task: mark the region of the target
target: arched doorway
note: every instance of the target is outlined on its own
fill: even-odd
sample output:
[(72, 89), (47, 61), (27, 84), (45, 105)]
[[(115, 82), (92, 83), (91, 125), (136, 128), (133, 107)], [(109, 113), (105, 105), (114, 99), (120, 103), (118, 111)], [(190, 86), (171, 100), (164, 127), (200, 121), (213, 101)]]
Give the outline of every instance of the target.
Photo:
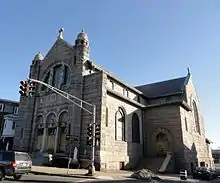
[(45, 148), (46, 152), (51, 153), (55, 152), (54, 151), (55, 146), (55, 142), (56, 126), (56, 115), (54, 113), (50, 113), (47, 118), (46, 122), (47, 126), (47, 133), (45, 141), (46, 140)]
[(36, 123), (36, 137), (37, 135), (36, 141), (35, 150), (40, 151), (42, 147), (42, 143), (44, 130), (43, 123), (43, 117), (44, 116), (41, 115), (37, 116)]
[(68, 117), (68, 113), (65, 111), (61, 113), (59, 117), (59, 128), (60, 126), (59, 133), (58, 148), (58, 152), (65, 152), (66, 142), (67, 127)]
[(166, 134), (162, 132), (159, 132), (156, 136), (156, 144), (157, 156), (166, 156), (170, 149), (170, 143)]
[(168, 152), (172, 152), (173, 150), (173, 138), (171, 133), (166, 129), (162, 128), (159, 128), (155, 130), (153, 134), (153, 145), (155, 148), (154, 155), (157, 156), (166, 156)]

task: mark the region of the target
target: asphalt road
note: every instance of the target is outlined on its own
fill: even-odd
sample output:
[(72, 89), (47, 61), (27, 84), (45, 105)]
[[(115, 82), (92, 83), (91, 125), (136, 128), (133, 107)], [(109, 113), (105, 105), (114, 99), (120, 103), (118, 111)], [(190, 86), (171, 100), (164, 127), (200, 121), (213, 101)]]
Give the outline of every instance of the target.
[(140, 181), (132, 180), (106, 180), (88, 179), (78, 178), (62, 177), (54, 176), (36, 175), (30, 174), (28, 175), (23, 175), (23, 176), (19, 181), (15, 181), (14, 179), (10, 177), (6, 177), (1, 183), (78, 183), (82, 182), (105, 183), (125, 183), (136, 183)]
[[(36, 175), (30, 174), (28, 175), (24, 175), (19, 181), (15, 181), (14, 179), (9, 177), (2, 181), (0, 182), (3, 183), (78, 183), (83, 182), (102, 183), (134, 183), (141, 182), (143, 181), (133, 180), (128, 180), (130, 179), (122, 180), (106, 180), (88, 179), (78, 178), (62, 177), (54, 176)], [(220, 179), (216, 179), (218, 180), (206, 181), (195, 181), (197, 180), (189, 181), (184, 181), (181, 183), (197, 183), (201, 182), (202, 183), (220, 183)], [(167, 180), (165, 181), (160, 182), (162, 183), (180, 183), (180, 181), (176, 181)]]

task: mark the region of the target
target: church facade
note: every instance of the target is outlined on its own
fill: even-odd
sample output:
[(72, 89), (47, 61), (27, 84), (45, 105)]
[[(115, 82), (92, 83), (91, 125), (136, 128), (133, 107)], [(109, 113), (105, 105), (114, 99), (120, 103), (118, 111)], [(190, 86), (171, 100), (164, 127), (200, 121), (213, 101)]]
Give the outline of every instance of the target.
[[(190, 72), (186, 76), (162, 82), (133, 87), (126, 84), (108, 72), (96, 65), (89, 57), (89, 40), (85, 32), (79, 33), (73, 46), (63, 39), (63, 30), (60, 30), (59, 35), (55, 43), (44, 58), (39, 52), (34, 58), (30, 67), (30, 72), (29, 77), (40, 80), (96, 106), (96, 123), (100, 124), (101, 138), (100, 143), (95, 146), (95, 161), (101, 170), (135, 169), (141, 166), (145, 167), (150, 165), (152, 160), (154, 165), (158, 162), (156, 169), (160, 168), (169, 153), (170, 157), (166, 167), (171, 171), (179, 170), (181, 168), (186, 168), (191, 170), (193, 166), (198, 165), (213, 166), (213, 161), (208, 140), (206, 139), (204, 123), (200, 108), (199, 102)], [(62, 154), (68, 154), (69, 149), (68, 142), (69, 136), (73, 137), (73, 146), (78, 148), (78, 158), (82, 161), (89, 158), (91, 154), (91, 147), (87, 145), (87, 124), (93, 121), (93, 116), (86, 111), (45, 87), (38, 84), (36, 90), (36, 95), (31, 98), (26, 98), (21, 96), (20, 100), (18, 121), (16, 127), (14, 143), (14, 149), (31, 152), (40, 151), (45, 153)], [(85, 104), (81, 105), (88, 110), (92, 111), (91, 106)]]

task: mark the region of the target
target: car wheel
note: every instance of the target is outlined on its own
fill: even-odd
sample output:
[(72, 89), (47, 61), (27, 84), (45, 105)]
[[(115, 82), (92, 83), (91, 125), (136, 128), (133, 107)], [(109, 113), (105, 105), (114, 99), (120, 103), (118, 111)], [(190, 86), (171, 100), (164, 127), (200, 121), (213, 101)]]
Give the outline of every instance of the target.
[(0, 181), (2, 181), (3, 177), (4, 179), (5, 174), (3, 169), (0, 169)]
[(15, 175), (13, 176), (15, 180), (19, 180), (20, 179), (22, 175)]

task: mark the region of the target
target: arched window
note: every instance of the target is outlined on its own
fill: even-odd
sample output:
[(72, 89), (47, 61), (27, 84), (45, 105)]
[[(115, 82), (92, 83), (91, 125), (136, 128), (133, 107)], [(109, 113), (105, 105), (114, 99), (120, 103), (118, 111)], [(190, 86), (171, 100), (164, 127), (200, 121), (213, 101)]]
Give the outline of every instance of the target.
[(112, 91), (113, 89), (114, 91), (114, 82), (112, 81), (110, 81)]
[(185, 116), (185, 130), (188, 131), (188, 129), (187, 118)]
[(106, 127), (108, 127), (108, 107), (106, 107), (106, 117), (105, 115), (106, 119), (105, 117), (106, 124)]
[(125, 114), (122, 108), (119, 108), (115, 115), (115, 139), (118, 140), (125, 141)]
[(70, 76), (70, 72), (69, 67), (65, 65), (64, 68), (64, 73), (63, 77), (64, 75), (63, 80), (63, 85), (65, 85), (69, 83)]
[(193, 104), (193, 111), (194, 117), (195, 131), (196, 132), (200, 133), (200, 132), (199, 117), (197, 105), (196, 104), (194, 100), (192, 104)]
[(140, 126), (139, 122), (140, 123), (138, 115), (135, 113), (133, 113), (132, 118), (132, 142), (135, 143), (140, 143)]
[(21, 127), (20, 138), (21, 139), (23, 139), (24, 131), (23, 127), (22, 129)]
[[(50, 72), (48, 72), (44, 80), (44, 84), (45, 83), (49, 84)], [(41, 90), (44, 91), (45, 91), (47, 87), (43, 85)]]
[(56, 66), (53, 68), (53, 75), (52, 86), (57, 87), (55, 88), (59, 88), (59, 87), (61, 83), (60, 80), (61, 82), (61, 75), (62, 69), (62, 65), (61, 64)]
[(123, 92), (123, 96), (125, 96), (126, 90), (124, 87)]

